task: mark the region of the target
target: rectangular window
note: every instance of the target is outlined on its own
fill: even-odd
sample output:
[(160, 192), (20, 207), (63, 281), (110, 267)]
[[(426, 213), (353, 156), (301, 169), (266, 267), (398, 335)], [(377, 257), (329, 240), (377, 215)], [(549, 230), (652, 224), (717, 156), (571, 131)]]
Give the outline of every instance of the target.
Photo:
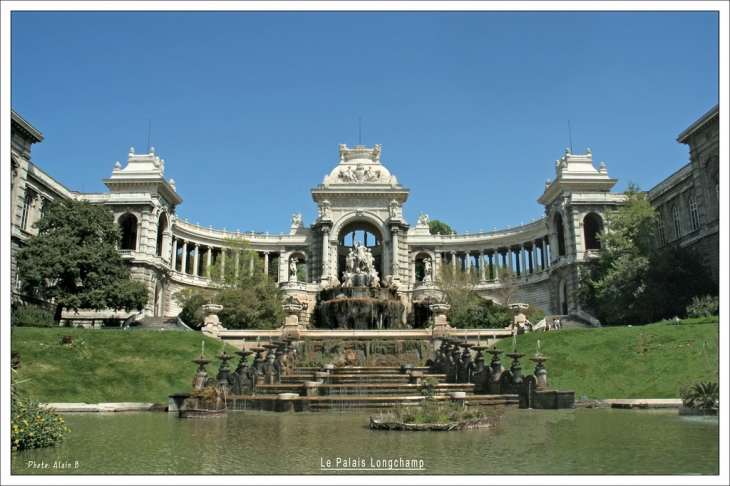
[(690, 216), (691, 227), (693, 231), (698, 230), (700, 226), (698, 211), (695, 196), (690, 196), (688, 201)]
[(672, 215), (675, 237), (675, 239), (678, 239), (681, 235), (681, 231), (679, 211), (676, 205), (675, 204), (672, 208)]
[(31, 205), (31, 199), (30, 195), (26, 195), (24, 199), (21, 218), (21, 223), (20, 225), (21, 229), (25, 230), (27, 229), (28, 219), (29, 214)]
[(664, 246), (665, 244), (665, 237), (664, 230), (663, 219), (661, 215), (660, 214), (657, 220), (657, 233), (659, 246)]

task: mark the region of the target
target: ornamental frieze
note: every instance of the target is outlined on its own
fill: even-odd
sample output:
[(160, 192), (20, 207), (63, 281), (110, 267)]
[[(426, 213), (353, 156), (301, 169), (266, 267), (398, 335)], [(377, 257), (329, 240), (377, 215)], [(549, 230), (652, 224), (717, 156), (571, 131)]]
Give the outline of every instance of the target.
[(347, 168), (341, 168), (338, 172), (337, 176), (340, 181), (348, 183), (379, 182), (381, 174), (381, 169), (375, 169), (369, 166), (365, 167), (363, 163), (359, 162), (354, 170), (352, 166), (348, 166)]

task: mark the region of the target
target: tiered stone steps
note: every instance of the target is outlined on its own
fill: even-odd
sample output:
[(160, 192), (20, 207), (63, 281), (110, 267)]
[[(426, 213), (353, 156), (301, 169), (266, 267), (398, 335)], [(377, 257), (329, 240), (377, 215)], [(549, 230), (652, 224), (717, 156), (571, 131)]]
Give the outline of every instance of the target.
[[(343, 366), (329, 369), (326, 375), (320, 367), (296, 367), (291, 374), (281, 377), (280, 384), (257, 384), (256, 396), (229, 396), (227, 402), (230, 410), (296, 411), (342, 413), (388, 411), (397, 406), (416, 406), (423, 400), (420, 384), (410, 383), (411, 377), (397, 366), (379, 367), (363, 367)], [(474, 395), (474, 383), (445, 383), (445, 374), (428, 374), (428, 367), (414, 367), (413, 371), (423, 372), (423, 377), (434, 377), (438, 383), (435, 389), (435, 397), (442, 401), (452, 400), (452, 393), (460, 394), (467, 405), (519, 407), (518, 395)], [(322, 382), (313, 385), (318, 379)]]
[(138, 330), (165, 331), (169, 330), (176, 331), (185, 330), (184, 328), (178, 327), (177, 321), (177, 317), (143, 317), (145, 318), (130, 323), (129, 330)]

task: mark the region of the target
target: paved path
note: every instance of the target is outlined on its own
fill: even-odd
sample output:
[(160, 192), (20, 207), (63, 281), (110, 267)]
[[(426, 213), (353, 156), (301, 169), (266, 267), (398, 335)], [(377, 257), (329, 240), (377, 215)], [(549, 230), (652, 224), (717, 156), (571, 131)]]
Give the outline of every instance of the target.
[(159, 404), (143, 402), (100, 403), (96, 404), (76, 403), (63, 403), (53, 402), (55, 403), (38, 404), (46, 408), (51, 408), (60, 413), (73, 412), (107, 412), (130, 411), (164, 411), (168, 404)]

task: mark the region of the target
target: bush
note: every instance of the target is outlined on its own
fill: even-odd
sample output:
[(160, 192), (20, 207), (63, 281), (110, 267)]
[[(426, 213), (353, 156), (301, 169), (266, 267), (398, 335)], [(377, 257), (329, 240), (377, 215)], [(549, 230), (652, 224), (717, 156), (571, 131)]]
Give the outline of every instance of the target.
[(51, 446), (63, 440), (70, 431), (64, 424), (64, 419), (50, 409), (42, 408), (36, 403), (32, 401), (17, 390), (13, 382), (11, 388), (12, 403), (11, 418), (11, 447), (13, 451)]
[(195, 389), (185, 401), (182, 408), (186, 410), (222, 410), (225, 406), (225, 400), (220, 390), (212, 386), (206, 386), (206, 387)]
[(422, 401), (420, 405), (412, 407), (406, 407), (402, 405), (398, 405), (394, 411), (394, 418), (398, 421), (405, 423), (416, 424), (443, 424), (457, 422), (477, 418), (481, 418), (487, 416), (487, 411), (478, 406), (466, 408), (459, 404), (451, 402), (441, 403), (435, 400), (427, 400)]
[(11, 326), (28, 327), (43, 327), (48, 328), (56, 326), (53, 315), (47, 311), (35, 306), (30, 305), (28, 306), (20, 306), (11, 313)]
[(708, 317), (718, 315), (719, 311), (719, 297), (706, 295), (702, 297), (693, 297), (692, 302), (686, 309), (686, 314), (688, 318), (693, 318)]
[(680, 394), (684, 407), (695, 408), (702, 410), (716, 408), (719, 406), (719, 385), (715, 382), (697, 382), (689, 386), (684, 386), (680, 387)]

